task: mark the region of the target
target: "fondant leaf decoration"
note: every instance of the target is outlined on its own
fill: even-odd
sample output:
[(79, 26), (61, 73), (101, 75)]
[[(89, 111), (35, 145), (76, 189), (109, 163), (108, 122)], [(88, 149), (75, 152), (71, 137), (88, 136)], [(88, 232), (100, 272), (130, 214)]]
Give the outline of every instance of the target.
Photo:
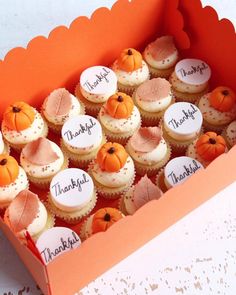
[(158, 38), (153, 42), (149, 45), (149, 49), (150, 53), (155, 60), (157, 61), (161, 61), (168, 58), (171, 55), (177, 51), (176, 47), (175, 46), (174, 41), (172, 36), (165, 36)]
[(160, 100), (169, 96), (170, 95), (171, 87), (170, 82), (163, 78), (155, 78), (150, 80), (140, 85), (137, 90), (136, 93), (137, 98), (140, 98), (141, 100), (151, 102)]
[(136, 209), (138, 209), (144, 205), (149, 201), (158, 199), (162, 196), (163, 192), (147, 177), (147, 174), (140, 179), (140, 181), (135, 185), (134, 190), (134, 194), (133, 199)]
[(38, 213), (39, 209), (39, 201), (38, 196), (30, 191), (26, 190), (22, 190), (11, 203), (8, 209), (9, 215), (9, 219), (11, 226), (12, 230), (17, 233), (27, 228), (33, 221), (36, 217)]
[(141, 152), (145, 153), (150, 152), (155, 149), (158, 145), (162, 138), (162, 132), (161, 128), (157, 127), (142, 127), (130, 138), (130, 143), (133, 149), (139, 152)]
[(55, 161), (59, 158), (52, 148), (51, 144), (49, 140), (43, 137), (41, 137), (36, 140), (29, 143), (24, 147), (22, 151), (22, 155), (32, 164), (42, 166), (47, 165)]
[(71, 94), (64, 88), (61, 88), (54, 90), (47, 98), (45, 101), (44, 108), (47, 114), (51, 116), (60, 116), (67, 115), (69, 112), (71, 108), (72, 104)]

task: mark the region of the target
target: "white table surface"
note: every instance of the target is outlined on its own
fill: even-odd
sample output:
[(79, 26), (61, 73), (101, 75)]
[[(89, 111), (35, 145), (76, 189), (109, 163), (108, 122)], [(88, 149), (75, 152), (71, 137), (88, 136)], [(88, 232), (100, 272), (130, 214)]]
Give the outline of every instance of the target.
[[(109, 295), (116, 294), (140, 295), (145, 294), (160, 294), (164, 295), (173, 294), (195, 295), (200, 294), (215, 294), (236, 295), (236, 289), (236, 217), (236, 199), (231, 197), (236, 190), (236, 184), (225, 191), (185, 218), (127, 259), (120, 263), (112, 269), (80, 292), (78, 294), (82, 295), (93, 294)], [(89, 15), (99, 6), (110, 6), (116, 1), (112, 0), (69, 0), (65, 1), (61, 0), (30, 0), (0, 0), (0, 60), (12, 48), (18, 46), (25, 46), (30, 39), (37, 35), (46, 35), (57, 25), (67, 25), (76, 17), (80, 15)], [(37, 288), (33, 280), (2, 233), (0, 231), (0, 295), (31, 294), (36, 295), (41, 293)], [(228, 17), (236, 26), (236, 0), (203, 0), (203, 5), (211, 5), (217, 10), (220, 17)], [(161, 262), (157, 266), (151, 261), (155, 260)], [(166, 247), (168, 247), (169, 256), (165, 257)], [(150, 251), (155, 254), (150, 260)], [(154, 249), (158, 243), (158, 252)], [(163, 256), (166, 259), (157, 259)], [(190, 247), (192, 252), (187, 251)]]

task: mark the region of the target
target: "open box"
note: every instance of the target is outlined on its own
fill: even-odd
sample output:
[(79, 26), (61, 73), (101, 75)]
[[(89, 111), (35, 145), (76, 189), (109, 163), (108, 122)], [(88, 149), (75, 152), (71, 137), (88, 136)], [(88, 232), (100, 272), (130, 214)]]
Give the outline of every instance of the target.
[[(233, 71), (236, 66), (236, 37), (233, 25), (226, 19), (219, 21), (217, 15), (213, 9), (209, 7), (203, 9), (199, 0), (119, 0), (110, 10), (103, 8), (97, 10), (90, 19), (83, 17), (76, 19), (69, 28), (59, 27), (52, 31), (47, 39), (41, 36), (35, 38), (28, 44), (27, 49), (15, 48), (8, 53), (4, 61), (0, 61), (0, 118), (3, 111), (9, 103), (18, 100), (24, 100), (35, 106), (39, 107), (46, 96), (55, 88), (64, 87), (73, 92), (82, 70), (93, 65), (110, 65), (123, 48), (132, 47), (142, 50), (148, 42), (163, 34), (173, 35), (182, 57), (195, 57), (206, 61), (212, 69), (211, 88), (221, 85), (225, 85), (235, 89), (236, 77)], [(25, 246), (23, 246), (5, 224), (0, 219), (0, 226), (37, 282), (44, 294), (73, 294), (100, 275), (166, 229), (195, 208), (212, 197), (218, 192), (236, 180), (236, 148), (232, 148), (226, 155), (222, 155), (204, 170), (200, 171), (182, 185), (170, 190), (158, 201), (152, 201), (136, 212), (134, 216), (125, 218), (110, 228), (107, 232), (98, 234), (85, 241), (79, 249), (71, 251), (60, 256), (45, 267)]]

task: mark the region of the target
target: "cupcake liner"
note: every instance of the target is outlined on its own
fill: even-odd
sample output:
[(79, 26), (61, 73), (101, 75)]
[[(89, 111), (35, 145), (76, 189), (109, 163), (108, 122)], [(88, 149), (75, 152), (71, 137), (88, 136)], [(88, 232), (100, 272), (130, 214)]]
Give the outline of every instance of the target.
[(93, 235), (91, 234), (90, 234), (86, 231), (86, 227), (87, 223), (88, 222), (90, 218), (93, 218), (90, 216), (86, 218), (84, 222), (83, 222), (80, 230), (80, 234), (79, 235), (82, 241), (86, 240), (87, 239), (91, 236)]
[(65, 154), (64, 156), (64, 162), (60, 170), (56, 172), (56, 173), (49, 177), (44, 178), (40, 178), (34, 177), (28, 174), (27, 175), (28, 178), (31, 183), (35, 186), (42, 189), (48, 189), (50, 185), (50, 183), (53, 177), (59, 172), (63, 170), (68, 168), (69, 164), (69, 160), (67, 156)]
[[(142, 121), (142, 126), (148, 126), (146, 127), (153, 126), (157, 126), (160, 122), (160, 121), (164, 115), (166, 109), (163, 110), (158, 112), (149, 112), (144, 110), (140, 107), (138, 105), (135, 99), (135, 92), (134, 92), (132, 97), (135, 104), (138, 108), (141, 115)], [(169, 104), (167, 108), (170, 106), (175, 103), (175, 98), (173, 94), (172, 96), (172, 100), (170, 104)]]
[(88, 173), (92, 178), (95, 186), (99, 195), (100, 196), (107, 199), (116, 199), (118, 198), (131, 187), (134, 182), (136, 175), (136, 173), (135, 172), (132, 178), (125, 186), (113, 188), (108, 187), (104, 186), (98, 182), (96, 180), (93, 176), (91, 169), (93, 163), (90, 163), (89, 167), (88, 168)]
[(64, 154), (69, 158), (70, 162), (72, 165), (83, 169), (87, 169), (88, 165), (92, 160), (96, 158), (97, 153), (101, 146), (106, 143), (107, 140), (105, 134), (103, 134), (103, 138), (101, 143), (100, 146), (93, 151), (87, 154), (78, 154), (74, 153), (69, 150), (68, 149), (64, 143), (63, 139), (61, 139), (60, 144), (60, 146)]
[(165, 184), (164, 179), (164, 168), (162, 168), (158, 173), (156, 177), (156, 181), (155, 181), (157, 186), (161, 189), (164, 194), (167, 190), (168, 192), (168, 189)]
[(204, 120), (203, 119), (203, 124), (205, 131), (213, 131), (217, 133), (217, 134), (221, 134), (226, 127), (227, 127), (229, 123), (228, 124), (220, 125), (216, 126), (218, 125), (213, 125), (209, 123)]
[(118, 208), (125, 216), (130, 215), (127, 211), (125, 207), (124, 198), (125, 198), (125, 194), (123, 194), (119, 200), (118, 203)]
[(46, 212), (48, 213), (47, 222), (44, 228), (41, 232), (34, 236), (32, 236), (33, 240), (36, 242), (41, 235), (46, 231), (49, 229), (54, 227), (55, 225), (55, 215), (50, 212)]
[(119, 82), (117, 83), (118, 89), (121, 92), (123, 92), (131, 96), (132, 96), (133, 93), (138, 87), (139, 86), (150, 79), (151, 75), (150, 77), (150, 73), (148, 79), (144, 81), (138, 85), (131, 86), (127, 85), (124, 85)]
[(95, 103), (88, 100), (83, 96), (80, 90), (80, 84), (78, 83), (75, 88), (75, 89), (74, 93), (78, 100), (84, 105), (86, 112), (86, 114), (94, 117), (98, 117), (97, 116), (101, 108), (104, 104), (106, 102), (100, 103)]
[(80, 220), (86, 216), (92, 211), (95, 206), (97, 202), (97, 193), (95, 189), (92, 197), (88, 204), (81, 209), (77, 211), (73, 212), (66, 212), (61, 210), (55, 206), (50, 197), (50, 193), (49, 192), (47, 200), (46, 202), (46, 206), (49, 211), (57, 217), (63, 220), (69, 224), (77, 224)]
[(208, 87), (204, 90), (198, 93), (183, 93), (178, 91), (172, 87), (172, 90), (177, 102), (186, 102), (198, 104), (196, 102), (204, 95), (209, 92), (209, 87)]
[(159, 78), (157, 77), (168, 79), (172, 73), (174, 71), (175, 67), (173, 67), (166, 69), (156, 69), (151, 66), (148, 64), (149, 69), (151, 76), (151, 78)]
[(226, 130), (228, 126), (226, 126), (223, 130), (221, 134), (221, 136), (225, 139), (228, 149), (232, 148), (234, 145), (234, 144), (231, 139), (227, 136)]

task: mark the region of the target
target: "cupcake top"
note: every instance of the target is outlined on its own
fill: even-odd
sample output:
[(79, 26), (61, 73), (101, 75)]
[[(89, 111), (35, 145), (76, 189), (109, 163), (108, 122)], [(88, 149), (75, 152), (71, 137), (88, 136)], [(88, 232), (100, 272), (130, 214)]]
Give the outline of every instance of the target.
[(62, 171), (55, 175), (52, 180), (50, 186), (50, 196), (52, 201), (57, 208), (66, 212), (73, 212), (81, 209), (89, 203), (91, 199), (94, 194), (94, 185), (92, 180), (88, 173), (80, 169), (74, 168), (70, 168)]
[(180, 184), (187, 180), (188, 178), (199, 170), (204, 168), (202, 164), (198, 161), (195, 159), (189, 157), (183, 156), (179, 157), (177, 157), (168, 162), (164, 169), (164, 180), (165, 184), (168, 189)]
[(161, 128), (157, 127), (141, 127), (138, 131), (137, 130), (129, 140), (126, 147), (128, 152), (133, 159), (142, 164), (147, 165), (151, 165), (155, 164), (159, 162), (166, 156), (167, 150), (167, 145), (163, 137)]
[(228, 139), (230, 145), (232, 146), (236, 144), (236, 121), (234, 121), (230, 123), (226, 129), (226, 133), (227, 141)]
[(64, 156), (61, 150), (58, 145), (51, 141), (43, 137), (41, 137), (29, 143), (24, 147), (21, 153), (20, 157), (20, 161), (22, 166), (28, 175), (38, 178), (45, 178), (55, 174), (56, 172), (60, 170), (64, 162)]
[(122, 92), (118, 92), (110, 97), (105, 105), (101, 109), (99, 113), (98, 117), (103, 126), (110, 131), (117, 134), (124, 133), (136, 130), (141, 123), (141, 117), (139, 112), (137, 108), (134, 104), (132, 98), (128, 95)]
[(211, 70), (209, 66), (203, 61), (198, 59), (183, 59), (176, 64), (175, 69), (170, 78), (170, 82), (175, 89), (181, 92), (188, 93), (198, 93), (206, 89), (208, 85), (209, 80), (211, 76)]
[(161, 78), (155, 78), (150, 80), (149, 80), (140, 85), (135, 92), (134, 97), (136, 102), (139, 107), (146, 111), (151, 112), (158, 112), (163, 110), (167, 108), (170, 104), (172, 100), (172, 96), (171, 87), (170, 83), (165, 79)]
[(134, 214), (137, 210), (150, 201), (159, 199), (162, 195), (163, 194), (161, 190), (149, 179), (147, 175), (145, 175), (123, 195), (123, 202), (125, 207), (125, 211), (129, 214)]
[(100, 146), (103, 137), (102, 128), (98, 120), (91, 116), (85, 115), (80, 115), (75, 117), (68, 120), (63, 126), (61, 134), (64, 143), (68, 149), (72, 152), (76, 153), (85, 154), (90, 152), (96, 149)]
[(170, 106), (165, 112), (163, 120), (164, 120), (164, 127), (167, 133), (173, 138), (177, 140), (188, 140), (196, 137), (200, 131), (202, 126), (203, 118), (202, 114), (198, 107), (193, 104), (186, 102), (178, 102)]
[(50, 93), (50, 94), (44, 101), (42, 108), (42, 112), (46, 119), (50, 122), (57, 125), (63, 125), (66, 120), (77, 115), (81, 112), (81, 106), (77, 98), (64, 88), (59, 88)]
[(174, 66), (178, 59), (178, 51), (176, 47), (175, 46), (174, 41), (172, 36), (163, 36), (159, 38), (158, 38), (153, 42), (148, 45), (145, 49), (144, 53), (144, 57), (148, 64), (154, 68), (161, 69), (169, 69), (169, 68)]
[(112, 68), (116, 75), (119, 83), (124, 84), (122, 85), (136, 86), (149, 79), (149, 70), (147, 65), (143, 59), (141, 53), (136, 50), (132, 48), (128, 48), (128, 49), (123, 50), (118, 58), (114, 63), (112, 66)]
[(66, 227), (54, 227), (50, 229), (41, 234), (36, 243), (36, 247), (37, 247), (45, 264), (49, 263), (53, 260), (60, 255), (73, 249), (74, 249), (78, 248), (81, 244), (81, 242), (80, 238), (77, 234), (77, 233), (70, 229)]
[(1, 130), (0, 132), (0, 154), (2, 154), (4, 152), (5, 146), (2, 136)]
[(18, 236), (23, 237), (27, 230), (31, 236), (34, 236), (41, 232), (45, 227), (47, 222), (47, 211), (44, 205), (39, 199), (37, 195), (28, 190), (24, 190), (18, 193), (18, 194), (9, 206), (5, 214), (4, 218), (9, 224), (11, 228)]
[(109, 97), (117, 91), (117, 78), (115, 73), (110, 69), (104, 66), (92, 66), (94, 67), (90, 67), (83, 71), (80, 77), (80, 90), (82, 95), (88, 100), (94, 103), (102, 103), (106, 101)]

